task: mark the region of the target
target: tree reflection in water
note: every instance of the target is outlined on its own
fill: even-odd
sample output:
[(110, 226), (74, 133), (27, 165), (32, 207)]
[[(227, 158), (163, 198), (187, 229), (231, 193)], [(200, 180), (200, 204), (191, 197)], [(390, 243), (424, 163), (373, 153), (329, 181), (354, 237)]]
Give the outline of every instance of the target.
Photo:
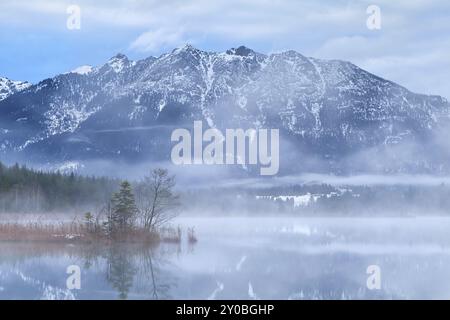
[(112, 246), (109, 251), (107, 255), (107, 264), (106, 279), (112, 286), (115, 289), (119, 292), (119, 299), (127, 299), (128, 297), (129, 291), (133, 284), (134, 277), (136, 273), (136, 268), (132, 261), (133, 257), (129, 255), (126, 249), (119, 246)]
[[(60, 282), (64, 284), (67, 274), (65, 270), (68, 265), (80, 265), (82, 269), (82, 290), (72, 292), (82, 299), (100, 297), (98, 298), (141, 299), (172, 299), (170, 292), (177, 286), (177, 269), (172, 261), (174, 256), (181, 255), (182, 247), (179, 243), (163, 243), (153, 245), (133, 243), (88, 244), (34, 243), (0, 243), (0, 276), (3, 272), (2, 267), (14, 274), (27, 275), (19, 277), (20, 285), (25, 281), (29, 284), (43, 284), (54, 280), (52, 289), (57, 287)], [(47, 274), (40, 268), (36, 274), (27, 269), (19, 269), (19, 266), (32, 264), (47, 266), (50, 260), (55, 266), (55, 270), (45, 267), (52, 271)], [(117, 292), (117, 296), (111, 296), (110, 288)], [(58, 269), (61, 264), (63, 269)], [(42, 292), (38, 297), (42, 296)]]
[(169, 261), (167, 258), (180, 250), (179, 245), (161, 245), (156, 247), (152, 246), (136, 245), (125, 245), (117, 244), (110, 246), (105, 256), (106, 260), (106, 279), (111, 286), (119, 293), (118, 299), (129, 299), (131, 287), (135, 295), (130, 298), (161, 299), (170, 299), (169, 292), (170, 288), (176, 285), (175, 278), (168, 270)]

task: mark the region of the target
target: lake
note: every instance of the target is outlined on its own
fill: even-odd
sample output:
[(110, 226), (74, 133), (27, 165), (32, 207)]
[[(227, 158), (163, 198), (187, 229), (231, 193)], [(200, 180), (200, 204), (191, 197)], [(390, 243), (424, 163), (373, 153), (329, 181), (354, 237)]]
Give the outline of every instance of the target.
[[(140, 245), (117, 245), (112, 247), (76, 244), (0, 243), (0, 299), (446, 299), (450, 298), (450, 218), (439, 217), (429, 218), (263, 218), (203, 218), (181, 217), (172, 223), (183, 228), (194, 227), (198, 243), (188, 244), (185, 232), (182, 244), (165, 243), (151, 248)], [(80, 289), (67, 289), (68, 266), (78, 266), (80, 270)], [(379, 289), (369, 288), (367, 282), (371, 274), (366, 273), (370, 265), (379, 271)]]

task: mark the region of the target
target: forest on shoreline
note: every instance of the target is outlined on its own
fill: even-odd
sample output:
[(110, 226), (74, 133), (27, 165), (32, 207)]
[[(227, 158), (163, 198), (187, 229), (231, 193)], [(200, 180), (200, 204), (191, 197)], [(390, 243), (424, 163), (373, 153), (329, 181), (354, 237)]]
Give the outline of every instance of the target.
[(175, 176), (170, 175), (168, 170), (160, 168), (153, 169), (149, 175), (145, 176), (139, 181), (132, 184), (126, 180), (121, 181), (104, 178), (86, 177), (78, 176), (73, 173), (67, 175), (59, 173), (48, 173), (32, 170), (16, 165), (9, 167), (0, 164), (0, 195), (3, 205), (2, 209), (14, 210), (38, 210), (44, 208), (56, 209), (60, 206), (72, 206), (78, 207), (96, 204), (96, 210), (84, 212), (82, 221), (78, 220), (68, 223), (56, 225), (52, 223), (42, 224), (38, 221), (32, 221), (26, 224), (8, 222), (0, 224), (0, 241), (49, 241), (54, 240), (71, 241), (78, 240), (91, 242), (119, 240), (124, 241), (153, 242), (162, 240), (175, 241), (181, 241), (181, 229), (172, 229), (166, 227), (169, 221), (173, 219), (178, 213), (179, 201), (179, 195), (173, 190), (175, 186)]
[[(177, 186), (178, 196), (184, 212), (195, 215), (248, 215), (343, 216), (404, 215), (447, 215), (450, 208), (450, 186), (443, 183), (438, 185), (409, 185), (405, 184), (393, 185), (348, 185), (336, 186), (323, 183), (311, 184), (293, 184), (283, 186), (253, 187), (210, 187), (206, 188), (196, 184)], [(122, 180), (105, 177), (84, 176), (73, 173), (45, 172), (27, 168), (18, 164), (8, 167), (0, 163), (0, 213), (21, 213), (82, 215), (87, 212), (91, 212), (95, 215), (105, 210), (114, 193), (118, 191)], [(141, 203), (146, 199), (142, 195), (142, 184), (145, 180), (145, 171), (140, 181), (130, 181), (131, 186), (136, 193), (136, 201)]]
[(37, 213), (44, 212), (67, 211), (72, 212), (75, 210), (88, 210), (94, 207), (103, 205), (118, 188), (120, 181), (116, 179), (112, 179), (105, 177), (86, 177), (72, 173), (68, 174), (64, 174), (60, 172), (48, 172), (31, 169), (17, 164), (8, 167), (0, 162), (0, 212), (6, 212), (10, 213), (19, 212), (32, 212)]

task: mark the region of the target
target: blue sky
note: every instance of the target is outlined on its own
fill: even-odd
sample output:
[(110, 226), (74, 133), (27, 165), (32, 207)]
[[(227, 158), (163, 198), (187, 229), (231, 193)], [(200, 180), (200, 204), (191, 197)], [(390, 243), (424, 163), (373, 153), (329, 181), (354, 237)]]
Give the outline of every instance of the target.
[[(371, 72), (399, 83), (416, 92), (442, 95), (450, 99), (450, 0), (389, 0), (355, 1), (331, 0), (327, 1), (301, 0), (142, 0), (0, 0), (0, 75), (16, 80), (27, 80), (35, 83), (45, 78), (69, 71), (81, 65), (100, 65), (118, 52), (124, 53), (134, 60), (166, 52), (187, 42), (203, 50), (221, 51), (243, 44), (255, 50), (265, 53), (293, 49), (303, 54), (319, 58), (348, 60)], [(381, 10), (381, 30), (369, 30), (365, 24), (369, 14), (365, 11), (369, 5), (377, 5)], [(75, 4), (81, 8), (81, 29), (71, 31), (65, 26), (68, 18), (67, 7)]]

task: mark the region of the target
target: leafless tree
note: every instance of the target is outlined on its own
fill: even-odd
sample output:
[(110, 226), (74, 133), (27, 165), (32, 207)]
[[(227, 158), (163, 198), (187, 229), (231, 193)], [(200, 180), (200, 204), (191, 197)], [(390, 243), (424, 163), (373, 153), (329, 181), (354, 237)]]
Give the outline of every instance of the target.
[(168, 170), (159, 168), (153, 170), (150, 176), (145, 177), (135, 188), (136, 202), (143, 227), (152, 230), (164, 224), (175, 217), (177, 214), (177, 208), (179, 205), (179, 196), (175, 193), (173, 189), (175, 185), (175, 177), (169, 175)]

